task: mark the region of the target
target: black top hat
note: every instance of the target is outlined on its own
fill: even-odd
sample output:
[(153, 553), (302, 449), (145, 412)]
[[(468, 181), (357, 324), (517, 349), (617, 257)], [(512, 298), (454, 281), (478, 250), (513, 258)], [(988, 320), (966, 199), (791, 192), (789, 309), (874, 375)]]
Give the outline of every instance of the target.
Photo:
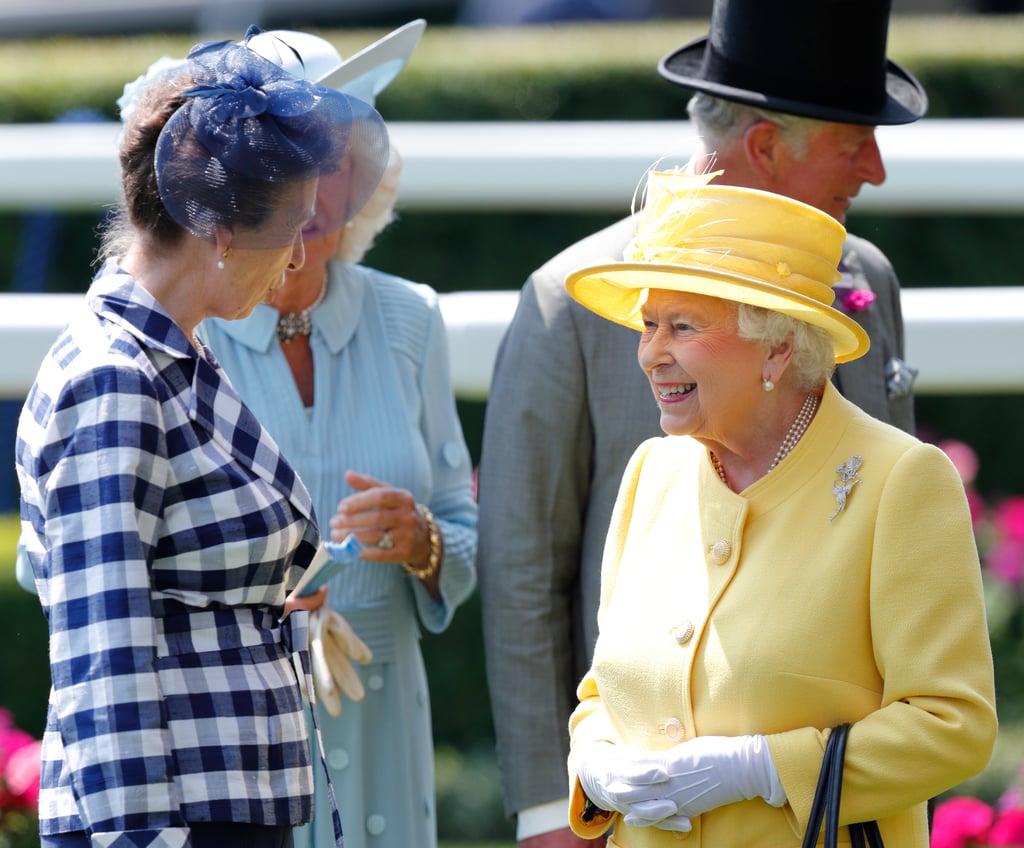
[(911, 123), (924, 115), (928, 105), (927, 95), (917, 78), (885, 56), (891, 0), (714, 0), (710, 34), (684, 46), (663, 58), (657, 69), (669, 81), (725, 99), (767, 109), (831, 122), (878, 125)]

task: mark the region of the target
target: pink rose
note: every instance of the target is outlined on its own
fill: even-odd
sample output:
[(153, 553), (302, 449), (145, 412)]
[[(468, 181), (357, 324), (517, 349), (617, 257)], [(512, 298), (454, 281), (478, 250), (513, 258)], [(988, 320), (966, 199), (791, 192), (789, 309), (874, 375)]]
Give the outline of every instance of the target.
[(1019, 846), (1024, 845), (1024, 809), (1018, 808), (1003, 810), (998, 816), (988, 835), (988, 844), (992, 846)]
[(3, 778), (8, 794), (13, 802), (27, 811), (34, 812), (38, 807), (40, 784), (41, 754), (41, 741), (33, 740), (32, 742), (19, 748), (9, 757), (4, 771)]
[(937, 806), (934, 815), (930, 848), (965, 848), (974, 843), (984, 844), (995, 816), (993, 808), (978, 799), (968, 797), (953, 797)]
[(997, 521), (1000, 528), (1005, 534), (1014, 539), (1024, 541), (1024, 496), (1010, 496), (1000, 502), (997, 509)]
[(0, 774), (2, 774), (10, 757), (21, 748), (35, 741), (34, 737), (22, 730), (11, 726), (0, 727)]
[(1000, 581), (1008, 585), (1018, 586), (1024, 583), (1024, 541), (1012, 537), (1008, 537), (1003, 539), (990, 550), (985, 557), (984, 564), (987, 570)]

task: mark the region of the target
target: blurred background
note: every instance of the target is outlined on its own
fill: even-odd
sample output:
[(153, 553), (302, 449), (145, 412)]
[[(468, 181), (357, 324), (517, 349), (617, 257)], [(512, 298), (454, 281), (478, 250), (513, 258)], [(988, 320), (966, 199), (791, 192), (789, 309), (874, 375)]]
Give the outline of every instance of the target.
[[(380, 96), (377, 106), (388, 122), (445, 122), (455, 138), (462, 122), (563, 121), (680, 121), (688, 93), (660, 80), (654, 66), (665, 52), (706, 32), (711, 0), (141, 0), (0, 0), (0, 125), (116, 121), (115, 101), (124, 86), (162, 55), (183, 56), (194, 41), (241, 36), (248, 25), (313, 30), (335, 42), (344, 57), (415, 16), (429, 21), (424, 41), (400, 79)], [(993, 768), (965, 789), (992, 801), (1020, 767), (1024, 751), (1024, 521), (1015, 530), (998, 522), (1008, 505), (1024, 508), (1024, 396), (1014, 393), (960, 391), (917, 398), (921, 438), (964, 445), (977, 456), (978, 537), (983, 556), (1005, 551), (1007, 539), (1017, 544), (1013, 565), (987, 581), (1003, 730)], [(618, 204), (565, 208), (459, 209), (399, 204), (399, 220), (383, 234), (365, 261), (377, 268), (430, 284), (440, 292), (516, 290), (535, 267), (570, 243), (625, 214), (630, 197)], [(889, 55), (920, 77), (931, 98), (930, 120), (1024, 120), (1024, 0), (895, 0)], [(447, 634), (424, 637), (434, 712), (441, 835), (445, 844), (512, 846), (513, 825), (502, 812), (481, 643), (479, 606), (475, 599), (458, 613)], [(891, 258), (904, 287), (1023, 286), (1024, 190), (1021, 184), (1016, 208), (852, 210), (848, 228), (874, 241)], [(17, 489), (12, 467), (14, 430), (21, 399), (0, 399), (0, 403), (0, 620), (8, 621), (9, 637), (0, 653), (0, 708), (9, 708), (19, 726), (38, 736), (42, 730), (48, 681), (45, 626), (36, 601), (13, 583), (13, 555), (17, 532)], [(65, 204), (49, 210), (0, 201), (0, 292), (81, 293), (86, 289), (105, 207), (97, 203)], [(459, 408), (474, 461), (478, 457), (485, 400), (460, 398)]]
[[(65, 33), (121, 33), (147, 31), (233, 32), (254, 23), (270, 28), (337, 27), (383, 27), (401, 24), (414, 17), (423, 17), (433, 24), (486, 25), (511, 25), (580, 20), (637, 20), (681, 18), (705, 18), (710, 14), (711, 0), (158, 0), (4, 0), (0, 5), (0, 32), (8, 37)], [(1024, 9), (1024, 0), (897, 0), (894, 13), (1010, 13)]]

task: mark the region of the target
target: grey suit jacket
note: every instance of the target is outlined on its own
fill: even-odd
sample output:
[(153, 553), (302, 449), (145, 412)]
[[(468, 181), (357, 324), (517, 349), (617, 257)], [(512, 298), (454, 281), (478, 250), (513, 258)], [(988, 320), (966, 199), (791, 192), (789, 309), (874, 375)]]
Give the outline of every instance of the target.
[[(642, 440), (661, 434), (658, 409), (636, 358), (639, 333), (596, 316), (572, 300), (563, 287), (566, 273), (602, 257), (619, 258), (633, 231), (629, 217), (567, 248), (534, 273), (523, 288), (517, 311), (500, 347), (487, 406), (479, 477), (478, 580), (481, 596), (488, 679), (507, 813), (567, 796), (568, 717), (576, 704), (575, 688), (589, 665), (596, 637), (602, 551), (612, 508), (626, 463)], [(873, 343), (867, 356), (839, 368), (841, 391), (872, 414), (910, 430), (913, 426), (911, 398), (887, 402), (884, 365), (891, 356), (902, 356), (903, 339), (898, 282), (887, 259), (869, 243), (851, 236), (844, 251), (845, 285), (874, 290), (875, 304), (854, 316), (863, 323)]]

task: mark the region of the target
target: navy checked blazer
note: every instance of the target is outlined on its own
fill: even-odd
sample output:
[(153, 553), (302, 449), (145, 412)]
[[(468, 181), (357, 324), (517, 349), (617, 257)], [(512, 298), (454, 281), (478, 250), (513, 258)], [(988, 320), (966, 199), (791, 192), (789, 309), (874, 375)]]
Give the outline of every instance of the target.
[(112, 261), (98, 272), (81, 310), (48, 352), (21, 414), (15, 451), (22, 494), (22, 535), (50, 632), (51, 691), (42, 756), (40, 832), (49, 835), (84, 829), (95, 846), (188, 846), (191, 821), (291, 825), (311, 820), (313, 778), (302, 696), (286, 630), (297, 647), (305, 645), (305, 613), (294, 613), (279, 627), (283, 603), (314, 554), (319, 537), (308, 492), (213, 360), (198, 355), (158, 302)]

